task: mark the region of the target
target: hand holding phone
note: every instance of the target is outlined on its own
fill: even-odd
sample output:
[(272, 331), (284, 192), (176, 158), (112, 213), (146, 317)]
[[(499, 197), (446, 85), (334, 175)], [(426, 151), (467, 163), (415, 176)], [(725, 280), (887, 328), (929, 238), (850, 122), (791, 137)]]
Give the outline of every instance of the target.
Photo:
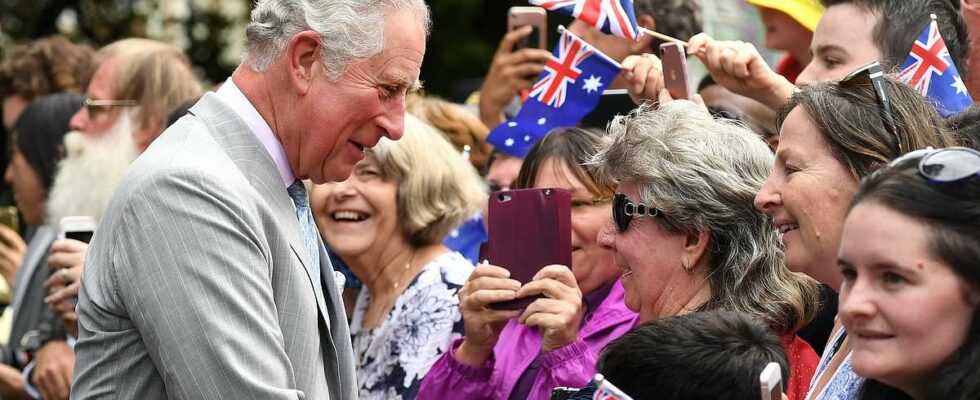
[(13, 206), (4, 206), (0, 208), (0, 225), (6, 226), (15, 232), (20, 232), (20, 228), (18, 212), (17, 208)]
[[(531, 281), (541, 268), (554, 264), (571, 266), (571, 206), (570, 193), (565, 190), (550, 188), (538, 188), (496, 192), (490, 197), (488, 216), (488, 253), (490, 263), (507, 269), (510, 273), (510, 278), (518, 281), (523, 285)], [(521, 309), (542, 296), (530, 296), (511, 301), (494, 304), (490, 306), (499, 309)]]
[(687, 64), (685, 52), (682, 44), (674, 42), (668, 42), (660, 45), (660, 57), (663, 67), (664, 85), (673, 99), (685, 99), (690, 100), (693, 92), (690, 85), (689, 70)]
[(778, 363), (772, 362), (768, 364), (760, 375), (761, 400), (782, 400), (783, 393), (781, 380), (782, 376), (781, 369)]

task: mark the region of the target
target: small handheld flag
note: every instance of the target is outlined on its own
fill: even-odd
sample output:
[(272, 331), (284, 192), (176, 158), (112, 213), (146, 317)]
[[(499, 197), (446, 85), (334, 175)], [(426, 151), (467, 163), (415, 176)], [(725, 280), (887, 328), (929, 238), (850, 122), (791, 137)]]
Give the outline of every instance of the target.
[(593, 400), (634, 400), (610, 382), (604, 378), (602, 374), (596, 374), (593, 381), (595, 382), (597, 389), (594, 393)]
[(606, 33), (615, 35), (632, 40), (636, 40), (638, 36), (638, 31), (634, 8), (632, 0), (529, 0), (530, 4), (539, 6), (546, 9), (566, 14), (583, 21)]
[(531, 90), (527, 100), (514, 118), (493, 128), (486, 141), (509, 154), (523, 158), (533, 144), (542, 138), (553, 128), (577, 126), (580, 120), (595, 108), (604, 90), (621, 71), (621, 65), (600, 52), (564, 28), (558, 27), (561, 34), (559, 42)]
[(932, 14), (930, 23), (913, 44), (910, 54), (904, 63), (898, 77), (902, 81), (906, 83), (931, 100), (939, 112), (944, 116), (962, 111), (971, 105), (973, 101), (950, 55), (946, 45), (939, 30), (935, 14)]

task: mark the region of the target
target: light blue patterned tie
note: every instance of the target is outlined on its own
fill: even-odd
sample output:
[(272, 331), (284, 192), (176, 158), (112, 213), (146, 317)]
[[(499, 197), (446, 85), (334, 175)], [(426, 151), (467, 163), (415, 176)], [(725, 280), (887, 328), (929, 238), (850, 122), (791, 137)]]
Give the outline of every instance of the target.
[(310, 264), (308, 267), (314, 282), (314, 290), (318, 299), (325, 303), (320, 272), (319, 246), (320, 248), (319, 234), (313, 219), (305, 186), (301, 181), (298, 180), (288, 187), (288, 192), (296, 208), (296, 213), (306, 249), (309, 255)]

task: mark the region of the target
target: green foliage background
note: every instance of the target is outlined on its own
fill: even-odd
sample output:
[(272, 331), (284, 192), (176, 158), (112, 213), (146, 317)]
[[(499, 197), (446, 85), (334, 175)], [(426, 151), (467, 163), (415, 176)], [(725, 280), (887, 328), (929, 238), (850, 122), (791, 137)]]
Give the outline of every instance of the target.
[[(203, 80), (212, 83), (224, 81), (237, 64), (243, 32), (242, 27), (247, 20), (252, 1), (247, 0), (0, 0), (0, 52), (7, 53), (11, 46), (56, 33), (67, 33), (73, 40), (98, 47), (124, 37), (147, 37), (171, 42), (185, 49)], [(427, 92), (461, 101), (464, 93), (479, 83), (478, 79), (485, 73), (498, 42), (505, 30), (507, 8), (513, 5), (527, 5), (525, 0), (429, 0), (434, 25), (422, 71)], [(228, 55), (229, 49), (238, 51)]]

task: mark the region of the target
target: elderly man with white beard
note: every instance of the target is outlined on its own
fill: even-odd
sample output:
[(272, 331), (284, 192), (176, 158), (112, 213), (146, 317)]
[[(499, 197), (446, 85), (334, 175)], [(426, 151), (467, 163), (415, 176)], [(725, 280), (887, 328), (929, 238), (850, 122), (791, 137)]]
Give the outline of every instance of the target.
[[(85, 105), (71, 118), (70, 131), (65, 138), (66, 157), (60, 164), (47, 204), (47, 224), (56, 225), (65, 216), (89, 216), (98, 220), (125, 171), (141, 152), (165, 129), (167, 113), (175, 107), (200, 95), (202, 90), (192, 72), (187, 57), (178, 49), (170, 45), (146, 39), (125, 39), (106, 46), (96, 54), (96, 70), (86, 90)], [(53, 241), (47, 263), (48, 269), (38, 267), (32, 272), (52, 275), (43, 283), (49, 292), (45, 302), (55, 314), (43, 319), (38, 329), (43, 344), (23, 372), (25, 387), (34, 398), (55, 399), (68, 399), (72, 382), (74, 355), (68, 341), (78, 333), (74, 310), (87, 244), (69, 239)]]

